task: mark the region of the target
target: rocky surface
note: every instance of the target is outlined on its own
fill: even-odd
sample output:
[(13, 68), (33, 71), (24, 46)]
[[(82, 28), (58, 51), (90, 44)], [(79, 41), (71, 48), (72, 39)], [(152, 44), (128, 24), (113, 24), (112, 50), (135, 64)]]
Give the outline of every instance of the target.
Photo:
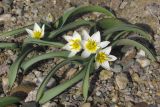
[[(50, 12), (53, 17), (53, 20), (56, 20), (63, 12), (71, 7), (81, 5), (86, 5), (91, 4), (110, 7), (114, 11), (118, 18), (124, 19), (131, 23), (143, 26), (147, 30), (153, 35), (155, 40), (154, 45), (156, 49), (158, 62), (151, 62), (144, 53), (143, 51), (139, 51), (132, 47), (125, 47), (121, 49), (121, 52), (124, 53), (121, 59), (118, 59), (112, 66), (112, 70), (108, 71), (104, 70), (96, 72), (91, 78), (90, 93), (86, 104), (83, 101), (82, 90), (81, 88), (82, 82), (80, 82), (71, 88), (55, 98), (51, 101), (43, 105), (42, 107), (104, 107), (160, 107), (160, 41), (160, 26), (159, 22), (160, 18), (160, 0), (15, 0), (11, 3), (12, 0), (0, 0), (0, 27), (1, 31), (6, 31), (36, 22), (47, 19), (45, 18)], [(61, 61), (59, 59), (55, 59), (44, 62), (35, 68), (27, 75), (24, 78), (21, 85), (16, 82), (14, 89), (9, 94), (8, 91), (9, 91), (6, 73), (11, 62), (14, 61), (18, 52), (10, 50), (0, 50), (0, 96), (9, 95), (15, 93), (22, 92), (25, 97), (24, 107), (29, 107), (32, 105), (36, 106), (35, 102), (30, 102), (35, 100), (35, 96), (37, 91), (37, 88), (47, 74), (47, 72), (52, 68), (50, 67)], [(70, 71), (66, 74), (66, 79), (70, 79), (79, 67), (74, 67), (69, 70), (69, 64), (63, 68), (59, 71), (63, 71), (56, 75), (61, 79), (65, 69)], [(59, 81), (54, 78), (53, 77), (47, 87), (54, 87)], [(14, 40), (14, 38), (10, 38), (6, 40)], [(18, 39), (23, 40), (24, 37)], [(5, 40), (2, 37), (1, 40)], [(53, 49), (49, 50), (52, 51)]]

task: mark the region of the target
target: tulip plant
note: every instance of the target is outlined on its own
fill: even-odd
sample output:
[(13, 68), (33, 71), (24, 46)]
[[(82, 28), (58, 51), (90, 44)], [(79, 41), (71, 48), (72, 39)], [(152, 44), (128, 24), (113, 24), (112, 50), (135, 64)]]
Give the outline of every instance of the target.
[[(1, 32), (0, 36), (7, 37), (14, 36), (15, 38), (27, 32), (29, 36), (21, 43), (0, 42), (0, 48), (11, 49), (18, 49), (20, 50), (16, 60), (10, 67), (8, 74), (9, 86), (12, 87), (18, 76), (19, 70), (21, 69), (23, 74), (27, 74), (25, 72), (35, 64), (43, 60), (50, 59), (57, 57), (64, 59), (60, 63), (53, 67), (41, 84), (38, 90), (36, 98), (36, 103), (42, 104), (49, 101), (72, 86), (82, 79), (83, 83), (82, 87), (83, 91), (84, 101), (87, 101), (89, 86), (89, 79), (90, 75), (94, 75), (94, 73), (100, 66), (105, 69), (112, 70), (110, 66), (110, 61), (118, 60), (116, 56), (110, 54), (112, 50), (119, 46), (129, 45), (140, 49), (144, 50), (149, 59), (156, 62), (155, 53), (153, 49), (152, 49), (139, 40), (147, 41), (147, 44), (152, 45), (153, 41), (152, 36), (141, 28), (133, 24), (129, 24), (122, 21), (109, 11), (103, 7), (95, 6), (89, 5), (91, 6), (82, 6), (70, 9), (70, 10), (65, 12), (58, 20), (54, 21), (53, 20), (50, 14), (46, 21), (38, 22), (34, 24), (17, 29), (12, 30), (7, 32)], [(82, 69), (75, 74), (72, 78), (61, 83), (56, 86), (46, 90), (46, 86), (52, 76), (56, 75), (56, 72), (63, 66), (71, 63), (81, 65)], [(97, 20), (86, 20), (82, 19), (79, 15), (83, 15), (92, 12), (98, 12), (105, 15), (104, 18)], [(46, 52), (40, 55), (32, 56), (31, 58), (27, 58), (27, 55), (34, 50), (37, 50), (38, 47), (42, 47), (46, 49)], [(60, 51), (48, 52), (45, 46), (50, 47), (60, 48)], [(7, 98), (3, 97), (1, 101), (13, 99), (13, 103), (21, 101), (14, 98), (8, 96)], [(69, 35), (68, 36), (67, 31), (73, 31), (73, 34)], [(76, 30), (80, 27), (84, 27), (84, 29), (80, 31)], [(137, 36), (131, 37), (130, 35), (136, 32)], [(7, 105), (7, 103), (0, 102), (2, 104)], [(85, 28), (88, 27), (87, 31)]]

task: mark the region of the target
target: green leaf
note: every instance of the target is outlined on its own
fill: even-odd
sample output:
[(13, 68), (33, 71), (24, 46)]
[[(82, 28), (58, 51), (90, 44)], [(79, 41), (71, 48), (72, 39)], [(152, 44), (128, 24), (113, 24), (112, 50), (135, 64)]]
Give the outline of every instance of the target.
[[(56, 96), (54, 95), (61, 93), (61, 90), (64, 90), (62, 89), (61, 88), (56, 91), (53, 92), (48, 95), (48, 93), (49, 89), (47, 92), (44, 93), (44, 90), (45, 87), (50, 79), (57, 70), (63, 66), (73, 61), (81, 61), (84, 59), (80, 57), (74, 57), (72, 58), (71, 58), (67, 60), (63, 61), (54, 67), (45, 78), (39, 88), (37, 94), (36, 101), (45, 102), (49, 100), (54, 97)], [(44, 94), (43, 96), (43, 92)]]
[(8, 96), (6, 97), (0, 97), (0, 107), (5, 107), (9, 105), (14, 104), (20, 102), (20, 99), (16, 97)]
[(52, 46), (56, 47), (61, 48), (65, 45), (64, 44), (57, 42), (53, 42), (42, 40), (35, 39), (31, 38), (27, 38), (26, 40), (25, 38), (24, 44), (31, 44), (29, 43), (33, 44), (37, 44), (43, 46)]
[(127, 31), (123, 31), (121, 32), (116, 35), (115, 36), (113, 39), (114, 40), (116, 40), (120, 38), (120, 37), (125, 38), (126, 35), (128, 35), (128, 32)]
[(11, 65), (8, 73), (9, 84), (10, 88), (13, 84), (16, 78), (17, 73), (19, 69), (21, 63), (28, 54), (29, 53), (31, 52), (33, 48), (27, 47), (26, 47), (19, 56), (20, 57), (17, 57), (16, 61)]
[(116, 32), (123, 31), (121, 32), (125, 31), (130, 32), (134, 32), (140, 34), (140, 36), (150, 41), (152, 41), (153, 37), (152, 39), (152, 36), (148, 34), (148, 33), (144, 31), (139, 27), (134, 25), (128, 24), (125, 23), (115, 18), (106, 18), (104, 19), (103, 19), (97, 22), (97, 25), (103, 29), (104, 29), (104, 30), (103, 36), (106, 36), (105, 40), (109, 40), (111, 36), (113, 36), (112, 34)]
[(133, 27), (129, 25), (122, 25), (124, 26), (120, 26), (114, 27), (110, 29), (104, 31), (103, 35), (107, 37), (104, 39), (108, 40), (112, 35), (109, 35), (107, 34), (111, 34), (115, 32), (122, 31), (134, 32), (140, 34), (140, 36), (150, 41), (152, 41), (152, 37), (147, 33), (140, 29)]
[(85, 21), (85, 20), (80, 19), (78, 20), (77, 20), (68, 24), (64, 26), (63, 27), (51, 32), (48, 37), (50, 39), (55, 37), (61, 33), (62, 33), (68, 30), (74, 29), (81, 26), (88, 25), (92, 26), (96, 24), (94, 23), (89, 21)]
[(85, 74), (86, 68), (83, 69), (76, 75), (69, 80), (68, 80), (61, 84), (53, 88), (48, 90), (45, 92), (44, 93), (44, 94), (39, 101), (40, 104), (42, 104), (48, 101), (61, 93), (73, 85), (79, 81), (83, 78)]
[(83, 82), (83, 91), (84, 101), (86, 101), (88, 97), (89, 83), (89, 72), (90, 74), (92, 67), (93, 69), (93, 59), (95, 58), (92, 58), (87, 66), (87, 68)]
[(6, 37), (10, 36), (14, 36), (22, 33), (26, 31), (25, 30), (26, 28), (31, 29), (33, 28), (33, 24), (30, 25), (26, 26), (25, 26), (21, 28), (16, 29), (9, 31), (1, 33), (0, 32), (0, 36), (6, 36)]
[(156, 61), (156, 57), (155, 56), (152, 52), (151, 50), (150, 52), (150, 49), (146, 47), (142, 44), (136, 41), (129, 39), (122, 39), (118, 40), (113, 43), (112, 42), (112, 46), (126, 45), (129, 45), (134, 46), (139, 49), (139, 48), (145, 51), (146, 55), (153, 61)]
[(62, 27), (67, 21), (67, 20), (71, 19), (69, 20), (73, 21), (73, 17), (75, 17), (77, 15), (83, 14), (91, 12), (99, 12), (104, 14), (110, 17), (115, 17), (111, 12), (104, 8), (103, 7), (90, 5), (91, 6), (82, 6), (75, 8), (74, 8), (69, 11), (65, 12), (63, 16), (59, 19), (60, 20), (56, 22), (57, 27)]
[(106, 30), (117, 26), (121, 26), (122, 24), (122, 26), (126, 24), (120, 20), (119, 20), (116, 18), (104, 18), (98, 21), (97, 22), (97, 27), (98, 25), (101, 29)]
[(13, 49), (18, 48), (18, 44), (14, 43), (0, 43), (0, 48), (4, 48), (7, 49), (5, 48), (9, 49)]
[(55, 52), (45, 53), (41, 55), (34, 56), (29, 59), (21, 64), (21, 68), (25, 71), (30, 67), (36, 63), (43, 60), (50, 59), (56, 57), (62, 57), (67, 58), (69, 54), (69, 52), (67, 51), (61, 51), (59, 52)]

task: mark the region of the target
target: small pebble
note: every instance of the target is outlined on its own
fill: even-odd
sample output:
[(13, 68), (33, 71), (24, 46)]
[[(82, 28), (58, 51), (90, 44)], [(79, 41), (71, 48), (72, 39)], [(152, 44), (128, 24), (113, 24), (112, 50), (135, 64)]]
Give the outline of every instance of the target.
[(0, 15), (0, 21), (6, 21), (6, 22), (11, 20), (11, 14), (2, 14), (4, 15)]
[(0, 7), (0, 14), (1, 16), (4, 12), (4, 11), (3, 7)]
[(145, 51), (141, 50), (137, 53), (136, 58), (145, 57)]
[(51, 78), (48, 83), (47, 86), (49, 88), (50, 88), (56, 85), (56, 80), (53, 78)]
[(34, 80), (37, 86), (41, 86), (40, 85), (44, 79), (46, 77), (37, 77), (39, 78), (35, 78)]
[(76, 73), (77, 69), (73, 68), (72, 68), (67, 72), (66, 77), (66, 79), (69, 79)]
[(118, 101), (118, 97), (117, 94), (114, 94), (112, 97), (112, 102), (114, 102), (114, 103)]
[(122, 71), (122, 66), (118, 64), (114, 64), (114, 66), (112, 70), (113, 72), (117, 73)]
[(140, 64), (142, 68), (144, 68), (150, 65), (150, 60), (146, 58), (140, 58), (135, 60)]
[(129, 101), (127, 102), (126, 102), (125, 106), (128, 107), (133, 107), (133, 103)]
[(98, 90), (96, 93), (97, 96), (100, 96), (101, 94), (100, 90), (99, 92)]
[(148, 107), (148, 104), (145, 102), (139, 102), (141, 103), (137, 103), (132, 107)]
[(134, 81), (138, 83), (141, 83), (142, 81), (140, 77), (137, 73), (134, 73), (130, 76), (132, 77), (132, 81)]
[(8, 78), (3, 76), (2, 79), (2, 85), (4, 93), (7, 93), (8, 91), (9, 86), (8, 82)]
[(37, 102), (33, 101), (29, 102), (25, 102), (21, 104), (23, 105), (20, 107), (37, 107), (38, 106)]
[(2, 0), (2, 2), (8, 5), (11, 5), (13, 1), (14, 0)]
[(57, 104), (54, 102), (48, 102), (44, 104), (43, 103), (42, 107), (57, 107)]
[(128, 3), (129, 2), (123, 1), (125, 2), (122, 2), (119, 8), (122, 9), (124, 9)]
[(36, 77), (41, 77), (42, 76), (42, 72), (36, 70), (32, 72), (34, 73)]
[(8, 70), (9, 72), (9, 66), (5, 64), (0, 64), (0, 76), (1, 76), (6, 73), (7, 73)]

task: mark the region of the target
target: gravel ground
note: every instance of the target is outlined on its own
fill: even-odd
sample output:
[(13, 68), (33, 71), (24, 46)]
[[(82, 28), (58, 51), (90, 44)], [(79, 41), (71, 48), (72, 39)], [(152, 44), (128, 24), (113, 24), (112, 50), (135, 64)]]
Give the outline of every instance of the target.
[[(73, 87), (63, 93), (52, 100), (52, 101), (45, 104), (41, 107), (107, 107), (160, 107), (160, 41), (160, 0), (13, 0), (13, 4), (11, 6), (9, 0), (0, 0), (0, 27), (1, 31), (5, 31), (9, 30), (33, 23), (41, 20), (45, 20), (46, 16), (51, 13), (55, 21), (63, 12), (73, 6), (93, 4), (96, 5), (111, 7), (114, 11), (118, 18), (124, 19), (134, 24), (146, 26), (154, 37), (155, 39), (154, 46), (156, 49), (158, 62), (152, 62), (147, 58), (142, 50), (136, 50), (135, 48), (126, 46), (121, 49), (121, 52), (124, 53), (121, 59), (118, 59), (112, 66), (112, 71), (98, 71), (90, 78), (91, 80), (90, 93), (87, 102), (83, 104), (82, 90), (81, 89), (82, 82), (80, 82)], [(9, 66), (8, 63), (15, 59), (18, 52), (10, 50), (0, 50), (0, 80), (2, 79), (0, 86), (0, 96), (11, 95), (17, 92), (24, 92), (24, 98), (25, 102), (34, 101), (37, 88), (42, 81), (47, 72), (43, 71), (49, 71), (50, 68), (60, 61), (60, 59), (55, 59), (40, 63), (32, 72), (25, 76), (22, 82), (22, 85), (15, 85), (15, 88), (11, 92), (8, 90), (8, 86), (6, 74)], [(60, 69), (61, 73), (66, 69), (70, 70), (68, 71), (66, 79), (70, 78), (72, 74), (73, 74), (81, 67), (77, 66), (69, 67), (72, 65), (68, 65)], [(47, 87), (53, 87), (59, 82), (56, 78), (52, 78), (49, 83)], [(29, 103), (24, 103), (23, 107), (30, 107), (35, 103), (31, 102)], [(58, 78), (62, 78), (60, 74), (57, 74)], [(17, 40), (22, 40), (26, 37), (22, 37)], [(13, 38), (7, 40), (11, 41), (16, 40)], [(6, 40), (6, 38), (1, 38), (1, 40)], [(52, 47), (49, 51), (53, 51)], [(38, 54), (37, 52), (32, 54)]]

